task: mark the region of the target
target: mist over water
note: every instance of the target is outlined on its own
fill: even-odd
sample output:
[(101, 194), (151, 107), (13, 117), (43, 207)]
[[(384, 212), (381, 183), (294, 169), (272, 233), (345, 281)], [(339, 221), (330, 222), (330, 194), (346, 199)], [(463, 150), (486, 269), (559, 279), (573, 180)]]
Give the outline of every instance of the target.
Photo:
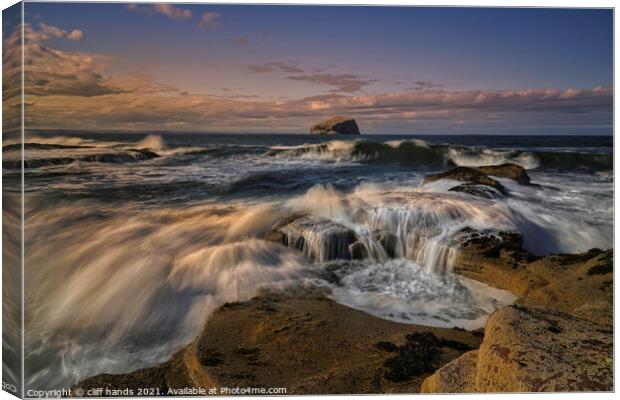
[[(320, 286), (336, 301), (382, 318), (408, 323), (475, 329), (481, 327), (489, 313), (515, 299), (508, 293), (453, 274), (457, 233), (467, 227), (486, 232), (513, 231), (522, 233), (526, 248), (537, 254), (584, 251), (592, 247), (612, 247), (613, 183), (611, 143), (606, 139), (451, 138), (365, 137), (359, 140), (277, 135), (102, 135), (56, 136), (39, 134), (27, 136), (26, 160), (38, 160), (26, 169), (26, 349), (27, 387), (35, 388), (65, 387), (94, 374), (122, 372), (163, 361), (196, 337), (212, 310), (224, 302), (250, 299), (260, 287)], [(536, 186), (523, 186), (501, 179), (511, 195), (488, 199), (449, 191), (457, 182), (441, 181), (421, 187), (424, 175), (457, 165), (472, 166), (513, 162), (526, 167)], [(266, 235), (278, 221), (300, 214), (306, 215), (304, 247), (298, 250), (264, 240)], [(331, 261), (330, 253), (339, 252), (331, 223), (354, 232), (370, 256), (364, 261)], [(395, 258), (389, 257), (372, 232), (389, 232), (395, 239)], [(5, 162), (20, 156), (4, 142)], [(3, 179), (11, 183), (11, 169)]]

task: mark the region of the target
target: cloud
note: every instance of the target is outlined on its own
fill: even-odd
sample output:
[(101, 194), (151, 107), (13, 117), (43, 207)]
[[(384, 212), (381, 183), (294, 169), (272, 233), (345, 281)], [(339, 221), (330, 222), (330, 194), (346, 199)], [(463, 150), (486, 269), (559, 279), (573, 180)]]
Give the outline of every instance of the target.
[(342, 114), (351, 115), (367, 125), (411, 124), (424, 129), (441, 129), (445, 134), (466, 121), (472, 128), (483, 126), (502, 130), (507, 124), (517, 129), (525, 124), (540, 127), (559, 125), (576, 127), (583, 126), (611, 126), (612, 104), (612, 87), (598, 87), (593, 89), (573, 90), (536, 89), (520, 91), (419, 91), (357, 96), (335, 94), (294, 99), (262, 100), (254, 95), (238, 95), (218, 96), (203, 94), (169, 95), (131, 91), (115, 94), (77, 98), (69, 96), (36, 96), (28, 114), (28, 126), (53, 127), (66, 127), (78, 124), (75, 128), (118, 129), (257, 130), (304, 131), (314, 122), (325, 117)]
[(299, 76), (290, 76), (286, 78), (290, 80), (303, 81), (317, 84), (321, 84), (335, 87), (338, 90), (347, 93), (359, 91), (365, 86), (378, 81), (375, 79), (370, 79), (362, 77), (358, 75), (350, 74), (340, 74), (318, 73), (319, 74), (314, 74)]
[(248, 67), (252, 72), (257, 73), (267, 73), (279, 71), (287, 73), (304, 73), (304, 70), (293, 63), (288, 63), (277, 61), (256, 65), (249, 65)]
[[(24, 47), (25, 85), (24, 90), (26, 95), (46, 96), (63, 95), (75, 96), (80, 98), (132, 92), (147, 93), (174, 91), (174, 89), (157, 83), (144, 74), (131, 74), (111, 76), (107, 73), (107, 64), (111, 58), (101, 54), (77, 52), (69, 52), (57, 50), (49, 47), (47, 42), (53, 38), (62, 37), (76, 41), (85, 35), (79, 30), (74, 30), (68, 33), (59, 28), (44, 24), (40, 24), (37, 29), (27, 23), (24, 27)], [(3, 67), (6, 74), (19, 81), (18, 77), (20, 73), (19, 55), (12, 52), (19, 52), (20, 46), (16, 45), (22, 40), (18, 31), (9, 37), (4, 39), (5, 57), (3, 57)], [(14, 92), (6, 91), (7, 96), (15, 96)]]
[(220, 27), (221, 14), (216, 12), (204, 12), (197, 26), (202, 29), (216, 30)]
[(408, 90), (427, 90), (440, 89), (444, 86), (443, 85), (438, 83), (427, 81), (415, 81), (412, 87), (405, 89)]
[[(26, 124), (33, 128), (101, 129), (240, 130), (306, 132), (308, 126), (320, 119), (335, 115), (351, 115), (364, 125), (384, 129), (399, 124), (418, 129), (448, 133), (467, 125), (473, 134), (480, 128), (490, 132), (510, 126), (515, 129), (541, 129), (560, 126), (585, 132), (591, 129), (613, 129), (613, 87), (603, 86), (586, 89), (571, 88), (567, 89), (483, 90), (452, 91), (428, 84), (417, 84), (410, 90), (361, 95), (355, 93), (367, 84), (368, 79), (352, 74), (313, 74), (288, 77), (293, 80), (301, 80), (335, 87), (338, 93), (300, 98), (265, 98), (246, 90), (222, 91), (225, 95), (187, 93), (157, 82), (149, 74), (111, 74), (108, 66), (114, 59), (103, 54), (61, 51), (50, 47), (50, 39), (69, 35), (60, 28), (25, 25), (25, 92), (27, 97)], [(3, 69), (7, 84), (3, 85), (5, 121), (4, 126), (9, 128), (19, 123), (19, 100), (20, 48), (21, 37), (18, 30), (4, 39)], [(294, 63), (272, 62), (255, 66), (262, 72), (292, 73), (286, 71), (304, 70)]]
[(83, 32), (79, 29), (75, 29), (69, 32), (57, 27), (45, 24), (46, 23), (40, 23), (38, 32), (41, 40), (48, 40), (51, 38), (65, 38), (69, 40), (78, 41), (82, 40), (84, 36)]
[(170, 4), (160, 3), (152, 5), (146, 5), (128, 4), (127, 9), (133, 12), (143, 15), (152, 15), (156, 13), (163, 15), (173, 20), (184, 20), (191, 19), (193, 14), (192, 14), (191, 10), (182, 8), (176, 7)]
[(66, 35), (66, 38), (71, 40), (78, 41), (82, 40), (84, 36), (83, 31), (75, 29), (76, 30), (73, 30)]

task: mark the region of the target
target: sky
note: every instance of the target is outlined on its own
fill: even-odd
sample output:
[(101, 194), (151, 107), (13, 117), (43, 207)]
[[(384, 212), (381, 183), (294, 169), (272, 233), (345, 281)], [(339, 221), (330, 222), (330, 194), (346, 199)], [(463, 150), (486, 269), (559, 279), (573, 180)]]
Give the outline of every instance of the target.
[[(613, 12), (605, 9), (549, 9), (227, 5), (26, 3), (24, 28), (26, 64), (25, 79), (26, 127), (47, 129), (272, 132), (308, 133), (309, 126), (326, 118), (341, 115), (355, 117), (363, 133), (386, 134), (612, 134)], [(5, 49), (18, 48), (20, 25), (8, 11), (4, 13), (3, 39)], [(17, 51), (6, 51), (3, 56), (4, 71), (15, 70)]]

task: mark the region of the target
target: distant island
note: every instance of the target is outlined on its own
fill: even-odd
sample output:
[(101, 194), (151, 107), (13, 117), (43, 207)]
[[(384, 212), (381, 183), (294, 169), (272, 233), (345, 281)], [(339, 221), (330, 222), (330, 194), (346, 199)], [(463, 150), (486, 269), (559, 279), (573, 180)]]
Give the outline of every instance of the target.
[(333, 118), (325, 120), (315, 125), (310, 128), (310, 134), (318, 134), (322, 135), (327, 134), (339, 134), (356, 135), (360, 135), (359, 127), (356, 122), (353, 118), (341, 116), (338, 116)]

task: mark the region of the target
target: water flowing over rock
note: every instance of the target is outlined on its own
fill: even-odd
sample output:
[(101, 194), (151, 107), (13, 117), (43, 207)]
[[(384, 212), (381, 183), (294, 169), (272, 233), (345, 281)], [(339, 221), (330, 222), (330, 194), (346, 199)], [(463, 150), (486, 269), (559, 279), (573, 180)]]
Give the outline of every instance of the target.
[(454, 192), (466, 193), (470, 195), (488, 199), (494, 199), (503, 196), (501, 192), (489, 186), (482, 185), (469, 183), (465, 183), (454, 187), (448, 190)]
[(310, 128), (310, 134), (337, 134), (356, 135), (360, 135), (360, 131), (356, 122), (353, 118), (340, 116), (325, 120), (315, 125)]
[(300, 251), (310, 260), (322, 262), (337, 259), (351, 259), (351, 254), (348, 247), (358, 240), (357, 239), (355, 232), (341, 224), (330, 220), (313, 216), (303, 216), (295, 215), (279, 223), (266, 236), (267, 240), (282, 244)]
[(364, 259), (368, 257), (369, 255), (365, 245), (362, 242), (358, 241), (348, 246), (349, 252), (351, 256), (352, 259)]

